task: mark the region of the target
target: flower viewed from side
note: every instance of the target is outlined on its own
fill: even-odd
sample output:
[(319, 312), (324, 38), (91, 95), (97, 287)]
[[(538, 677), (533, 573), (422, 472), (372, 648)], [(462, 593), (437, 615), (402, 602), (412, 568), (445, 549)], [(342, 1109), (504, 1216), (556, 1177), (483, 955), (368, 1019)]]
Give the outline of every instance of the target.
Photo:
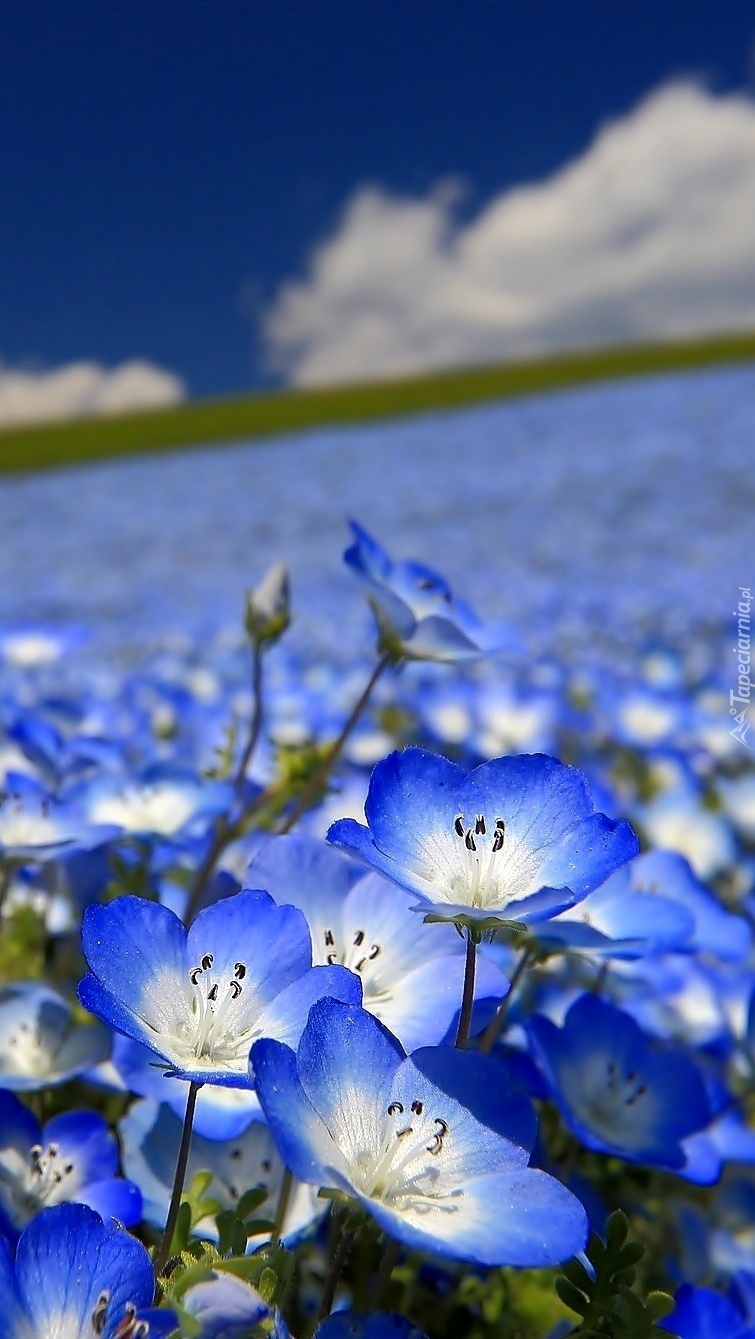
[[(594, 995), (582, 995), (568, 1010), (562, 1029), (543, 1016), (536, 1016), (527, 1024), (533, 1052), (548, 1081), (553, 1097), (567, 1125), (586, 1147), (627, 1160), (683, 1173), (688, 1156), (682, 1142), (707, 1127), (712, 1115), (703, 1079), (692, 1059), (678, 1047), (658, 1044), (626, 1012)], [(714, 1167), (713, 1180), (720, 1167)]]
[(344, 561), (360, 577), (378, 625), (381, 645), (398, 659), (404, 658), (452, 663), (479, 658), (512, 643), (510, 632), (485, 626), (466, 603), (455, 598), (444, 578), (429, 568), (411, 561), (394, 562), (376, 541), (356, 522), (350, 521), (354, 541), (344, 553)]
[(638, 840), (626, 820), (614, 821), (595, 811), (583, 773), (547, 755), (514, 755), (486, 762), (469, 772), (441, 756), (417, 747), (392, 754), (374, 768), (365, 805), (366, 827), (349, 818), (337, 821), (327, 832), (330, 843), (359, 858), (423, 898), (421, 909), (435, 918), (483, 928), (545, 920), (581, 900), (638, 851)]
[(6, 1243), (0, 1238), (0, 1313), (3, 1339), (121, 1339), (161, 1339), (176, 1328), (176, 1316), (169, 1310), (152, 1308), (155, 1283), (153, 1267), (145, 1247), (119, 1227), (105, 1223), (93, 1210), (79, 1204), (67, 1204), (43, 1210), (22, 1233), (14, 1262)]
[(99, 1023), (88, 1026), (76, 1026), (69, 1003), (56, 992), (38, 983), (15, 983), (0, 988), (0, 1086), (15, 1091), (35, 1091), (47, 1085), (63, 1083), (104, 1060), (109, 1055), (112, 1039), (109, 1030)]
[(340, 966), (311, 968), (311, 940), (303, 914), (293, 907), (278, 907), (265, 891), (248, 890), (202, 910), (188, 930), (167, 907), (136, 897), (122, 897), (107, 905), (89, 905), (84, 917), (81, 940), (90, 972), (79, 985), (80, 1003), (120, 1032), (143, 1044), (162, 1058), (170, 1074), (198, 1084), (212, 1083), (244, 1088), (251, 1086), (247, 1061), (252, 1042), (261, 1036), (297, 1041), (314, 1000), (331, 994), (352, 1002), (362, 1001), (359, 977)]
[(300, 1180), (339, 1191), (361, 1203), (385, 1232), (407, 1246), (485, 1265), (545, 1266), (561, 1262), (584, 1247), (587, 1229), (585, 1212), (578, 1200), (554, 1178), (527, 1165), (536, 1136), (536, 1118), (528, 1099), (509, 1086), (498, 1063), (489, 1057), (448, 1047), (422, 1048), (407, 1057), (397, 1040), (367, 1010), (324, 999), (313, 1007), (296, 1051), (276, 1041), (259, 1041), (252, 1050), (259, 1099), (284, 1160)]
[(111, 1217), (128, 1226), (136, 1225), (141, 1219), (141, 1196), (135, 1184), (118, 1176), (118, 1148), (116, 1139), (99, 1113), (87, 1111), (72, 1111), (56, 1116), (42, 1128), (33, 1113), (11, 1093), (0, 1091), (0, 1233), (13, 1240), (36, 1213), (43, 1208), (69, 1201), (87, 1204), (106, 1218)]

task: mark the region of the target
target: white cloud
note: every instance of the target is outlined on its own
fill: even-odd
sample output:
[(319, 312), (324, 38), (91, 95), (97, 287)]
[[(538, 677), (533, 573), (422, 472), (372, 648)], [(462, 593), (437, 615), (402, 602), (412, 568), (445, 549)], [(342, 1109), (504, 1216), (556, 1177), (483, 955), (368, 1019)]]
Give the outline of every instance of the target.
[(186, 388), (178, 377), (146, 361), (133, 360), (110, 369), (88, 362), (80, 362), (45, 371), (13, 369), (0, 363), (0, 427), (46, 421), (122, 413), (132, 410), (166, 407), (185, 399)]
[(603, 128), (586, 153), (544, 182), (502, 192), (468, 224), (456, 221), (453, 191), (441, 188), (424, 199), (399, 199), (376, 187), (363, 187), (353, 196), (335, 233), (313, 251), (306, 278), (284, 282), (265, 318), (263, 330), (271, 363), (295, 384), (304, 385), (392, 375), (557, 349), (755, 327), (755, 102), (743, 96), (716, 97), (693, 83), (675, 83), (656, 92), (625, 117)]

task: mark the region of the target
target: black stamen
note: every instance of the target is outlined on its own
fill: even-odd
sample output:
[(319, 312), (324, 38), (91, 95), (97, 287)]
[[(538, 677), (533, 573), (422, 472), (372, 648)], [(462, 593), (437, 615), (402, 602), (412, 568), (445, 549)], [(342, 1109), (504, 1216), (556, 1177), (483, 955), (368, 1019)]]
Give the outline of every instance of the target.
[(245, 964), (241, 962), (237, 962), (234, 966), (234, 977), (239, 981), (243, 980), (246, 974), (247, 969)]
[(324, 938), (326, 947), (332, 947), (335, 943), (332, 931), (330, 929), (326, 929)]
[(371, 961), (377, 958), (381, 951), (381, 946), (375, 943), (372, 947), (368, 957)]
[(233, 999), (238, 999), (238, 998), (242, 992), (242, 987), (239, 981), (234, 978), (230, 983), (229, 988)]
[(217, 981), (212, 987), (208, 993), (208, 1000), (215, 1002), (218, 997), (218, 986)]
[(411, 1109), (416, 1115), (421, 1115), (423, 1110), (423, 1104), (421, 1100), (416, 1100), (412, 1102)]
[(486, 835), (486, 824), (484, 815), (480, 814), (476, 816), (475, 827), (475, 833), (479, 835)]
[(189, 973), (189, 977), (190, 983), (194, 986), (198, 985), (198, 980), (202, 973), (202, 967), (194, 967)]
[(403, 1113), (404, 1109), (403, 1105), (399, 1102), (394, 1102), (389, 1105), (387, 1114), (390, 1116)]
[(472, 852), (476, 851), (476, 845), (471, 828), (467, 830), (464, 840), (466, 848)]
[(99, 1296), (91, 1317), (93, 1331), (97, 1336), (103, 1333), (106, 1321), (106, 1314), (110, 1296), (109, 1292), (104, 1290)]
[(442, 1118), (436, 1118), (434, 1124), (440, 1128), (434, 1135), (432, 1142), (426, 1149), (431, 1155), (436, 1156), (441, 1152), (443, 1141), (448, 1131), (448, 1125)]
[(213, 954), (207, 953), (200, 959), (202, 969), (206, 971), (210, 970), (213, 964), (214, 959)]
[(356, 947), (360, 946), (364, 940), (365, 936), (364, 931), (360, 930), (356, 934), (353, 942)]
[(464, 838), (463, 815), (460, 814), (456, 816), (454, 823), (454, 828), (457, 834), (460, 838)]

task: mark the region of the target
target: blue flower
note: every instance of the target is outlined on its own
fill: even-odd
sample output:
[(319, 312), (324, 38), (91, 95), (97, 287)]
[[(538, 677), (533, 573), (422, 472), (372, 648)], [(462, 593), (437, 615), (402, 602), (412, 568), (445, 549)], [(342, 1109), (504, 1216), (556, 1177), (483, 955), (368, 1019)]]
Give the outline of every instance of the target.
[(210, 1272), (208, 1277), (188, 1287), (180, 1298), (182, 1310), (188, 1314), (199, 1327), (196, 1339), (248, 1339), (260, 1322), (269, 1317), (270, 1309), (253, 1287), (242, 1279), (219, 1269)]
[(0, 988), (0, 1086), (15, 1091), (33, 1091), (48, 1085), (63, 1083), (104, 1060), (111, 1050), (110, 1032), (99, 1023), (84, 1027), (75, 1025), (70, 1007), (66, 1001), (54, 991), (38, 983), (17, 983)]
[(282, 1156), (298, 1179), (338, 1190), (360, 1202), (385, 1232), (409, 1246), (484, 1265), (546, 1265), (562, 1261), (584, 1247), (587, 1218), (580, 1203), (557, 1180), (527, 1165), (536, 1134), (536, 1119), (529, 1101), (510, 1087), (498, 1062), (481, 1054), (442, 1047), (421, 1049), (408, 1058), (397, 1040), (367, 1010), (324, 999), (313, 1007), (296, 1052), (276, 1041), (257, 1042), (252, 1053), (259, 1097)]
[(467, 774), (460, 766), (418, 747), (391, 754), (374, 768), (365, 805), (367, 828), (348, 818), (336, 822), (327, 833), (330, 843), (360, 858), (424, 899), (424, 907), (434, 918), (480, 925), (543, 920), (577, 902), (638, 851), (637, 837), (624, 819), (617, 822), (595, 812), (583, 773), (544, 754), (509, 756), (484, 763)]
[(314, 1339), (425, 1339), (423, 1333), (408, 1319), (395, 1313), (373, 1313), (362, 1315), (347, 1311), (338, 1311), (328, 1317), (320, 1324), (315, 1332)]
[[(554, 1099), (567, 1124), (586, 1147), (633, 1162), (657, 1166), (683, 1174), (687, 1158), (683, 1141), (706, 1127), (712, 1116), (704, 1082), (693, 1061), (681, 1049), (658, 1045), (639, 1026), (631, 1016), (598, 996), (583, 994), (568, 1010), (562, 1029), (543, 1016), (535, 1016), (527, 1026), (534, 1053), (549, 1082)], [(717, 1161), (712, 1180), (721, 1165)]]
[(55, 1117), (42, 1128), (36, 1117), (12, 1093), (0, 1091), (0, 1232), (13, 1239), (41, 1208), (72, 1201), (87, 1204), (105, 1217), (113, 1217), (127, 1226), (135, 1225), (141, 1219), (141, 1196), (136, 1186), (118, 1176), (118, 1149), (116, 1139), (100, 1115), (89, 1111), (68, 1112)]
[(674, 1310), (661, 1323), (661, 1328), (668, 1330), (679, 1339), (755, 1339), (755, 1325), (750, 1324), (730, 1298), (711, 1289), (693, 1287), (687, 1284), (681, 1287), (676, 1296)]
[(3, 1339), (50, 1339), (54, 1335), (74, 1339), (87, 1339), (94, 1335), (109, 1339), (160, 1339), (176, 1328), (176, 1318), (171, 1311), (153, 1309), (154, 1273), (146, 1248), (120, 1228), (106, 1223), (87, 1206), (68, 1204), (43, 1210), (22, 1233), (14, 1263), (7, 1244), (0, 1238), (0, 1311)]
[[(660, 895), (657, 885), (646, 891), (641, 883), (643, 862), (649, 858), (643, 855), (617, 870), (601, 885), (579, 903), (548, 922), (537, 936), (543, 945), (595, 958), (635, 959), (657, 952), (678, 951), (688, 947), (695, 931), (695, 922), (692, 912), (673, 896)], [(721, 908), (721, 915), (734, 923), (741, 920)], [(746, 922), (741, 923), (747, 931)]]
[[(207, 1139), (193, 1132), (188, 1162), (187, 1185), (198, 1171), (208, 1171), (213, 1175), (207, 1194), (219, 1203), (221, 1210), (233, 1210), (243, 1193), (252, 1188), (265, 1189), (266, 1196), (255, 1216), (274, 1220), (284, 1171), (284, 1167), (268, 1126), (259, 1114), (241, 1135), (229, 1140)], [(182, 1130), (182, 1122), (168, 1107), (149, 1100), (135, 1102), (119, 1124), (124, 1168), (141, 1190), (144, 1202), (144, 1220), (162, 1230), (166, 1221)], [(297, 1234), (325, 1211), (325, 1202), (317, 1198), (310, 1185), (294, 1187), (289, 1199), (283, 1229), (286, 1238)], [(201, 1237), (215, 1240), (218, 1232), (213, 1218), (199, 1221), (194, 1230)]]
[(340, 967), (311, 967), (311, 943), (305, 919), (294, 907), (277, 907), (266, 892), (249, 890), (202, 910), (188, 930), (168, 908), (136, 897), (122, 897), (106, 906), (92, 905), (85, 912), (82, 930), (83, 951), (91, 971), (78, 986), (81, 1003), (115, 1028), (161, 1056), (171, 1074), (198, 1084), (212, 1083), (249, 1088), (248, 1057), (253, 1040), (265, 1036), (297, 1041), (312, 1003), (324, 995), (338, 995), (352, 1002), (361, 1000), (360, 978)]
[[(298, 833), (269, 840), (254, 857), (246, 878), (262, 883), (277, 901), (298, 906), (308, 918), (316, 963), (341, 963), (361, 976), (364, 1006), (388, 1027), (407, 1050), (443, 1042), (459, 1011), (464, 977), (464, 946), (451, 924), (428, 931), (412, 910), (412, 897), (390, 881), (375, 874), (355, 878), (360, 872), (325, 843)], [(480, 957), (476, 978), (476, 1000), (491, 1005), (500, 1001), (508, 991), (508, 980), (489, 958)]]
[(118, 832), (111, 824), (87, 822), (76, 806), (56, 800), (35, 779), (11, 772), (6, 779), (6, 788), (0, 795), (0, 862), (48, 862), (68, 852), (87, 850), (112, 838)]
[(354, 541), (344, 554), (344, 560), (361, 579), (378, 625), (381, 645), (398, 658), (450, 662), (475, 659), (513, 643), (512, 635), (506, 630), (489, 628), (481, 622), (466, 603), (455, 598), (444, 578), (429, 568), (411, 561), (394, 562), (375, 540), (356, 522), (350, 521)]

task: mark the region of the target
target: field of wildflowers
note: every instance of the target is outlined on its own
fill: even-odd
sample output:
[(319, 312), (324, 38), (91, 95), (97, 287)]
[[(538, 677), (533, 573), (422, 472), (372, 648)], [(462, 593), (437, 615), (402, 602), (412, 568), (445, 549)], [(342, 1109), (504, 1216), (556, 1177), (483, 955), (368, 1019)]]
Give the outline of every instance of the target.
[(0, 636), (0, 1338), (241, 1339), (245, 1336), (515, 1339), (755, 1337), (755, 773), (750, 729), (751, 483), (747, 473), (755, 373), (739, 369), (600, 389), (387, 427), (317, 434), (305, 441), (114, 466), (5, 483), (0, 499), (13, 559)]

